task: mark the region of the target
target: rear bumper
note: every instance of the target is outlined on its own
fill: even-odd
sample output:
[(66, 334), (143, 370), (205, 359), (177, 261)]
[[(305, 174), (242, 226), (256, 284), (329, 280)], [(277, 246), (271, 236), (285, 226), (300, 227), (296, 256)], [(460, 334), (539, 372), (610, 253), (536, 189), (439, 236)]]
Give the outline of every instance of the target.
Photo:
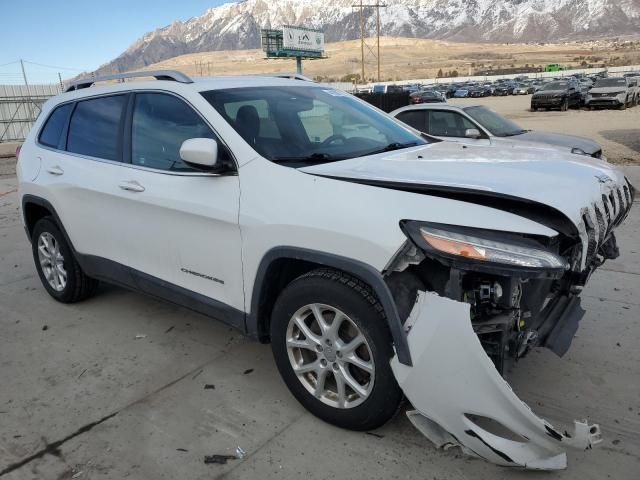
[[(565, 449), (569, 447), (588, 449), (601, 442), (599, 426), (576, 420), (573, 433), (563, 433), (533, 413), (531, 409), (517, 397), (506, 381), (502, 378), (485, 352), (471, 326), (469, 304), (440, 297), (435, 294), (421, 292), (407, 322), (409, 348), (413, 361), (413, 366), (402, 365), (393, 357), (391, 364), (396, 379), (416, 410), (406, 413), (414, 426), (438, 447), (448, 448), (457, 445), (467, 454), (485, 459), (499, 465), (540, 470), (556, 470), (566, 468), (567, 463)], [(559, 339), (573, 327), (560, 327), (558, 334), (548, 336), (547, 342), (552, 338)]]

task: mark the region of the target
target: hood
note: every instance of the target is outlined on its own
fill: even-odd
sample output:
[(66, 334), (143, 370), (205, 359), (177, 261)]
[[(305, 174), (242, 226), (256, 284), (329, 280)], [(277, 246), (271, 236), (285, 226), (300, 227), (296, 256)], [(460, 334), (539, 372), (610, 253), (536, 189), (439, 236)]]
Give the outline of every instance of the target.
[[(468, 146), (447, 142), (440, 142), (390, 153), (358, 158), (306, 167), (299, 170), (307, 173), (401, 189), (413, 186), (416, 190), (423, 188), (428, 195), (430, 189), (434, 191), (458, 191), (471, 192), (477, 196), (503, 198), (505, 203), (510, 199), (522, 199), (560, 212), (571, 221), (578, 232), (585, 248), (592, 239), (585, 230), (585, 216), (590, 217), (589, 224), (599, 225), (604, 211), (611, 212), (612, 220), (621, 220), (629, 207), (632, 193), (623, 174), (608, 163), (589, 157), (564, 153), (555, 149), (479, 147)], [(613, 199), (603, 206), (603, 196)], [(600, 232), (596, 228), (596, 239)], [(604, 240), (606, 231), (601, 232)], [(582, 267), (586, 264), (583, 258)]]
[(604, 87), (595, 87), (590, 90), (589, 93), (593, 94), (594, 93), (603, 93), (607, 94), (618, 93), (623, 93), (625, 92), (627, 88), (625, 86), (621, 85), (620, 86)]
[(567, 90), (538, 90), (533, 96), (549, 95), (564, 94), (568, 92)]
[(564, 134), (531, 131), (515, 136), (506, 138), (520, 141), (538, 143), (566, 148), (570, 153), (573, 148), (579, 148), (587, 154), (592, 155), (601, 150), (601, 146), (597, 143), (587, 138), (578, 136)]

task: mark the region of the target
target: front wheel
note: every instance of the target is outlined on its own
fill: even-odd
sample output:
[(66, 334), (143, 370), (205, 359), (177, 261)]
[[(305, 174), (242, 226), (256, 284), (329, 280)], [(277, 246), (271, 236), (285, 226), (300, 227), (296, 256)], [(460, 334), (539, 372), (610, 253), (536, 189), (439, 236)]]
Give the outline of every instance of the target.
[(567, 111), (569, 107), (569, 99), (567, 98), (565, 98), (562, 103), (560, 110), (563, 111)]
[(383, 309), (368, 286), (356, 278), (334, 270), (319, 269), (299, 277), (286, 287), (274, 305), (271, 323), (271, 345), (277, 367), (290, 391), (305, 408), (323, 420), (340, 427), (355, 430), (367, 430), (377, 428), (389, 420), (398, 410), (402, 394), (391, 369), (389, 361), (393, 355), (392, 344)]

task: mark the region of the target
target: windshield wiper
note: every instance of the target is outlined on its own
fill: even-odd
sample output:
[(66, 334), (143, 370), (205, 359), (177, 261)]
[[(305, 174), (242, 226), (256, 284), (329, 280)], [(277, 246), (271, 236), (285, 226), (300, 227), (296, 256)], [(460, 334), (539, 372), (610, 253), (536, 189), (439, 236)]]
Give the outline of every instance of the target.
[(382, 148), (371, 152), (366, 153), (365, 155), (372, 155), (399, 150), (410, 147), (418, 145), (418, 142), (413, 142), (401, 143), (397, 142), (393, 142)]
[(519, 130), (507, 133), (502, 136), (507, 137), (521, 135), (531, 130), (520, 129), (522, 130)]
[(337, 160), (339, 159), (326, 153), (314, 153), (307, 156), (293, 157), (275, 157), (272, 161), (276, 163), (318, 163)]

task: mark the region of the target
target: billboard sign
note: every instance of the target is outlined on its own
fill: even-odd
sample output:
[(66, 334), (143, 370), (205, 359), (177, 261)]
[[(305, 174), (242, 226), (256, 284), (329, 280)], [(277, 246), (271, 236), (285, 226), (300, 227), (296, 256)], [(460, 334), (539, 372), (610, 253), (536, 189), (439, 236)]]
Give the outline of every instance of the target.
[(324, 34), (322, 31), (309, 29), (302, 27), (285, 25), (282, 30), (283, 34), (283, 47), (288, 50), (315, 52), (316, 53), (322, 53), (324, 50)]

